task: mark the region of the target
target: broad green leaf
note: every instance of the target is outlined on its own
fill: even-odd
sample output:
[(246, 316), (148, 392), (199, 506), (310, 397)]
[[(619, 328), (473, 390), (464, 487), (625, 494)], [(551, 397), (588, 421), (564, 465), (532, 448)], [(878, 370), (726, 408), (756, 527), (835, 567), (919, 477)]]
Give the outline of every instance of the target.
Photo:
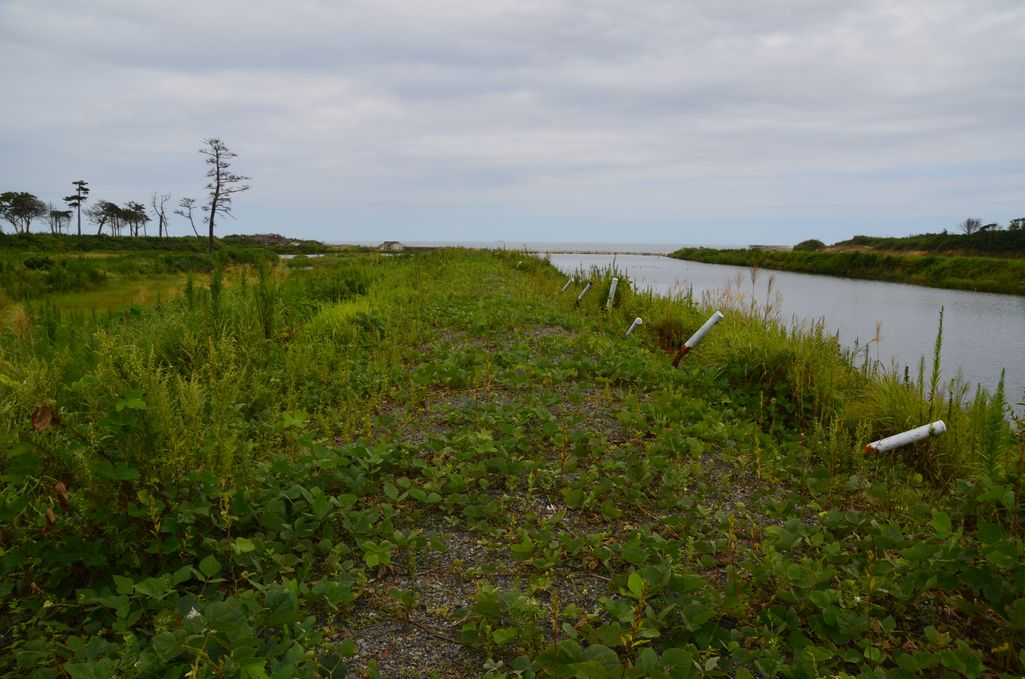
[(219, 561), (212, 555), (209, 555), (200, 561), (199, 568), (200, 570), (207, 578), (211, 578), (219, 573), (222, 567)]
[(164, 630), (153, 637), (151, 644), (159, 659), (165, 663), (172, 659), (181, 653), (182, 649), (180, 643), (173, 633)]
[(503, 645), (513, 641), (517, 636), (518, 632), (516, 628), (504, 627), (505, 628), (500, 628), (493, 631), (492, 636), (496, 644)]
[(628, 578), (627, 586), (630, 593), (636, 598), (640, 598), (644, 589), (644, 579), (636, 572), (631, 572)]
[(128, 577), (118, 575), (114, 575), (113, 579), (117, 593), (124, 595), (128, 595), (132, 594), (134, 585), (134, 580)]
[(178, 569), (172, 576), (172, 586), (176, 586), (192, 579), (193, 575), (192, 568), (186, 565)]
[(166, 581), (160, 578), (146, 578), (146, 579), (134, 585), (134, 589), (138, 592), (151, 598), (160, 599), (167, 595), (169, 591), (168, 585)]
[(252, 540), (244, 537), (238, 537), (233, 540), (232, 544), (232, 548), (235, 554), (239, 555), (248, 553), (254, 551), (256, 547)]
[(952, 524), (950, 516), (945, 512), (940, 511), (938, 512), (934, 511), (931, 524), (941, 538), (948, 536), (952, 533)]

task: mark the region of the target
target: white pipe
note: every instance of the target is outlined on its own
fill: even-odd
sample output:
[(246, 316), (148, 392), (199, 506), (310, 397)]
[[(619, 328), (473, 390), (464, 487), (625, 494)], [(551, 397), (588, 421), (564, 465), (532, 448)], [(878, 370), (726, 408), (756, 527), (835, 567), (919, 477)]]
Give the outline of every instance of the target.
[(870, 443), (865, 446), (865, 452), (886, 452), (946, 432), (946, 424), (941, 420)]
[(716, 311), (685, 343), (685, 347), (689, 350), (693, 348), (705, 335), (713, 327), (721, 320), (725, 317), (723, 315), (720, 311)]
[(643, 322), (641, 318), (637, 317), (626, 332), (626, 336), (631, 335)]
[(579, 295), (576, 301), (579, 303), (587, 293), (591, 287), (592, 283), (589, 281)]
[(618, 278), (612, 277), (611, 284), (609, 294), (606, 305), (606, 309), (611, 309), (614, 302), (616, 291), (618, 284)]
[(560, 292), (565, 292), (568, 287), (575, 281), (574, 277), (570, 277), (567, 281), (562, 288)]

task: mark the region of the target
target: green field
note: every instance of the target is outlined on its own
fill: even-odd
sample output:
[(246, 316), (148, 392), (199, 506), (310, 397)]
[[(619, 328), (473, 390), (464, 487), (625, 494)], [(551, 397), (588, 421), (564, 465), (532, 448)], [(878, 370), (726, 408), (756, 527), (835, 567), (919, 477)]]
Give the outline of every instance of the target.
[[(0, 300), (0, 673), (6, 676), (382, 677), (1019, 676), (1025, 673), (1025, 503), (1022, 499), (1025, 432), (1008, 414), (1003, 395), (976, 394), (926, 368), (919, 383), (881, 372), (867, 354), (846, 355), (826, 328), (790, 328), (753, 300), (724, 296), (713, 308), (633, 292), (622, 277), (614, 307), (604, 308), (612, 271), (585, 272), (563, 293), (565, 278), (544, 260), (513, 252), (443, 250), (384, 257), (370, 253), (337, 253), (289, 267), (267, 255), (209, 260), (201, 270), (154, 270), (156, 294), (134, 299), (129, 282), (148, 279), (115, 256), (75, 259), (109, 297), (73, 304), (73, 291), (51, 290), (27, 251), (6, 254), (6, 281), (22, 281)], [(865, 443), (937, 419), (945, 420), (949, 433), (894, 452), (867, 455)], [(716, 307), (726, 318), (674, 369), (670, 357)], [(623, 334), (636, 316), (645, 324), (630, 338)], [(579, 305), (582, 277), (594, 283)]]

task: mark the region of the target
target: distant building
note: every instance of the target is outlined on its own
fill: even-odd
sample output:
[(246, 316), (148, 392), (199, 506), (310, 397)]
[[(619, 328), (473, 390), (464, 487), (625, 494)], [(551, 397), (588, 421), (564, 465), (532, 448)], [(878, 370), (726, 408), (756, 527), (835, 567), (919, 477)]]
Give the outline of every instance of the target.
[(385, 241), (377, 248), (381, 251), (388, 252), (399, 252), (405, 250), (405, 246), (401, 242), (395, 241)]

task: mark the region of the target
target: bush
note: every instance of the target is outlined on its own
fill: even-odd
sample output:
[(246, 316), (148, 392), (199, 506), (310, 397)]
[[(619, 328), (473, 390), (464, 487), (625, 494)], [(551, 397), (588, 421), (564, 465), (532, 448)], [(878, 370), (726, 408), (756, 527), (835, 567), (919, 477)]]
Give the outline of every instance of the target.
[(801, 242), (794, 246), (794, 251), (819, 251), (826, 247), (822, 241), (815, 239), (810, 239)]

